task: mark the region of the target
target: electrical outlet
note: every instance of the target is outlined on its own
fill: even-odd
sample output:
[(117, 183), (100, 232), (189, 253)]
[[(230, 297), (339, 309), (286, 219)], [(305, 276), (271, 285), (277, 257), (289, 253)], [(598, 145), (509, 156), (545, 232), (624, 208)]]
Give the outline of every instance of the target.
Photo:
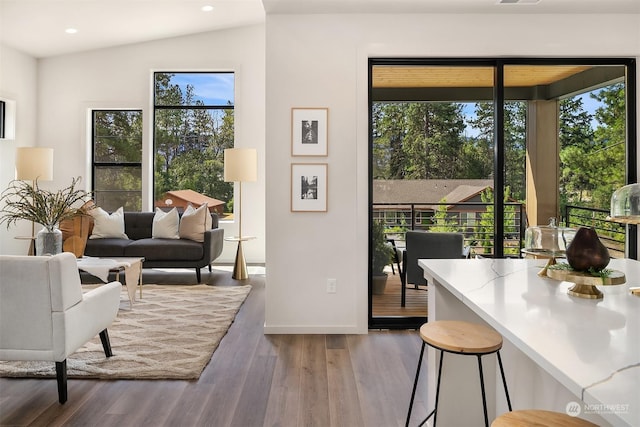
[(336, 293), (337, 291), (337, 280), (335, 279), (327, 279), (327, 293)]

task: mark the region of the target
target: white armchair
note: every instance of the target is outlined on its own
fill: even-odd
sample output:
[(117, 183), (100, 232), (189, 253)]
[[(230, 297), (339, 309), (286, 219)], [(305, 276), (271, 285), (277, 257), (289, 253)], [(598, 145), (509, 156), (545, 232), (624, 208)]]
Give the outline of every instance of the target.
[(75, 256), (69, 252), (53, 256), (0, 256), (0, 360), (38, 360), (55, 361), (59, 401), (62, 405), (67, 399), (66, 358), (99, 333), (106, 357), (112, 356), (107, 329), (116, 317), (119, 307), (121, 283), (112, 282), (83, 294)]

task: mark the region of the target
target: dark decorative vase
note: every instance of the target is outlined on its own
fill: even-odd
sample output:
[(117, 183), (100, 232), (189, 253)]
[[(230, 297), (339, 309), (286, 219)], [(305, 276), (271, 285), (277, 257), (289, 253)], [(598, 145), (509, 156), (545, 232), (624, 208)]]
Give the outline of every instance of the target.
[(566, 257), (569, 264), (575, 271), (587, 271), (591, 269), (597, 271), (604, 269), (609, 264), (610, 258), (608, 250), (601, 242), (595, 230), (592, 228), (580, 227), (576, 233), (572, 241), (566, 251)]

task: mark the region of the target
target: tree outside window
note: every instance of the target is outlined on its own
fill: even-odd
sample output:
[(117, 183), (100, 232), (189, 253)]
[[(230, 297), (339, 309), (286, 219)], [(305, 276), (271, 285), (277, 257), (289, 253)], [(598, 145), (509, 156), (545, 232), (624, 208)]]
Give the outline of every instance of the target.
[(234, 74), (229, 72), (197, 72), (189, 73), (167, 72), (159, 72), (154, 74), (154, 154), (154, 200), (161, 205), (163, 195), (170, 191), (183, 190), (192, 190), (203, 195), (225, 202), (227, 212), (232, 211), (233, 183), (223, 182), (223, 150), (234, 146)]
[(108, 211), (114, 211), (122, 206), (125, 211), (140, 211), (142, 206), (142, 174), (141, 170), (142, 148), (142, 110), (93, 110), (92, 114), (93, 132), (93, 186), (94, 198), (98, 206)]

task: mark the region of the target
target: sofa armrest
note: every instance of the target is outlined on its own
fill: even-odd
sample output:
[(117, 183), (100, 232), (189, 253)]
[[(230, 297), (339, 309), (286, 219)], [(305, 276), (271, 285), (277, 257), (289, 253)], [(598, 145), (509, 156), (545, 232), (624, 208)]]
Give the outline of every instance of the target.
[(219, 257), (222, 253), (224, 241), (224, 230), (221, 228), (216, 228), (205, 231), (204, 236), (204, 257), (205, 261), (209, 264)]

